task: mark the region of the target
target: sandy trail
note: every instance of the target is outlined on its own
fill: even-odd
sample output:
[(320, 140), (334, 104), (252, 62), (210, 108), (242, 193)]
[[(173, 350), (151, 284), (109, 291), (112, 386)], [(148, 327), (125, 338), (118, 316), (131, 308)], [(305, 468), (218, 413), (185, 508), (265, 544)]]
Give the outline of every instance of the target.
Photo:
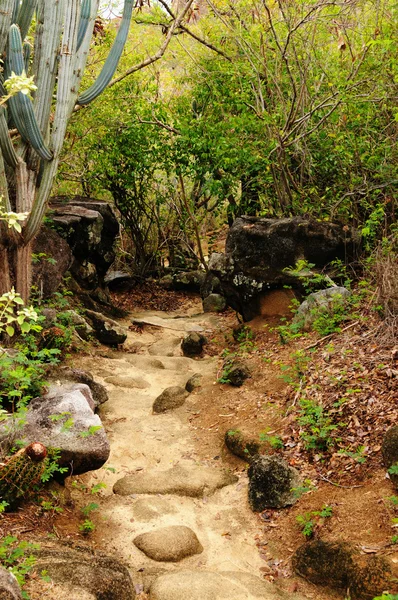
[[(107, 487), (99, 501), (101, 523), (97, 526), (96, 543), (108, 552), (114, 552), (135, 571), (139, 569), (160, 570), (192, 569), (241, 571), (261, 576), (260, 568), (264, 566), (255, 543), (255, 535), (258, 531), (258, 521), (247, 504), (247, 477), (242, 475), (238, 483), (223, 488), (205, 498), (193, 498), (174, 495), (141, 495), (121, 496), (113, 494), (112, 489), (114, 483), (125, 475), (140, 472), (164, 471), (175, 465), (181, 465), (191, 468), (196, 465), (205, 465), (221, 470), (219, 457), (205, 461), (198, 455), (194, 428), (190, 427), (188, 419), (201, 396), (216, 380), (216, 358), (190, 359), (182, 356), (180, 343), (188, 330), (201, 328), (210, 340), (219, 325), (215, 315), (200, 314), (196, 316), (155, 312), (145, 312), (132, 317), (167, 325), (160, 327), (144, 324), (142, 333), (130, 332), (126, 345), (141, 342), (139, 353), (115, 352), (113, 358), (82, 357), (78, 367), (91, 371), (96, 379), (107, 387), (110, 399), (99, 411), (110, 440), (111, 455), (107, 464), (113, 471), (104, 469), (90, 476), (91, 482), (105, 481)], [(133, 540), (137, 535), (169, 525), (182, 525), (190, 527), (197, 535), (204, 549), (203, 553), (176, 563), (159, 563), (148, 558), (134, 546)], [(152, 414), (152, 406), (155, 399), (166, 387), (179, 385), (184, 387), (186, 382), (195, 372), (203, 375), (203, 387), (187, 399), (184, 406), (164, 414)], [(140, 388), (124, 387), (110, 383), (109, 378), (127, 376), (139, 380)]]

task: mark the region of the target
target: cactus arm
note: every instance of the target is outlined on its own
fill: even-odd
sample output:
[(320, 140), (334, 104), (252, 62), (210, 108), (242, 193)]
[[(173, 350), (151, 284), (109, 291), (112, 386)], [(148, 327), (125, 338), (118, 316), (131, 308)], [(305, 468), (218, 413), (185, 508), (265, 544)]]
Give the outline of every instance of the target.
[(20, 5), (20, 0), (14, 0), (13, 4), (12, 23), (16, 23)]
[(27, 74), (29, 70), (30, 63), (31, 49), (31, 45), (27, 42), (26, 41), (23, 45), (23, 51), (24, 63), (25, 73)]
[(64, 31), (61, 45), (62, 49), (59, 65), (56, 108), (51, 139), (51, 146), (54, 151), (54, 159), (43, 166), (41, 183), (34, 200), (32, 208), (23, 231), (25, 244), (27, 243), (37, 234), (46, 210), (54, 179), (57, 172), (59, 157), (62, 148), (67, 126), (68, 120), (73, 110), (76, 99), (77, 91), (71, 94), (71, 86), (76, 66), (77, 33), (80, 14), (80, 0), (68, 0), (64, 22)]
[(41, 131), (46, 132), (48, 127), (58, 68), (58, 55), (65, 12), (65, 0), (59, 0), (59, 2), (49, 2), (45, 0), (39, 0), (37, 11), (37, 21), (35, 39), (33, 71), (36, 75), (35, 82), (38, 88), (35, 93), (34, 102), (34, 109), (38, 124)]
[[(51, 160), (53, 155), (45, 144), (34, 113), (32, 102), (28, 96), (20, 92), (8, 100), (8, 103), (16, 126), (22, 137), (27, 142), (29, 142), (43, 160)], [(22, 42), (19, 29), (16, 25), (12, 25), (10, 29), (9, 38), (9, 50), (7, 58), (8, 67), (8, 71), (21, 75), (24, 69), (24, 63), (22, 47)]]
[(12, 22), (13, 11), (14, 7), (14, 0), (6, 0), (2, 2), (2, 6), (0, 10), (0, 54), (1, 56), (6, 46), (7, 40), (8, 32)]
[(77, 52), (75, 74), (72, 85), (73, 89), (79, 90), (89, 53), (92, 36), (96, 18), (98, 14), (99, 6), (99, 0), (91, 0), (91, 9), (90, 20), (86, 30), (85, 36)]
[(5, 115), (5, 111), (4, 107), (0, 107), (0, 146), (1, 152), (6, 163), (14, 169), (18, 163), (18, 159), (16, 154), (8, 131), (8, 127)]
[(113, 45), (99, 76), (92, 86), (81, 95), (77, 100), (77, 104), (85, 106), (90, 103), (102, 93), (112, 79), (117, 67), (126, 42), (128, 35), (133, 8), (135, 4), (135, 0), (125, 0), (122, 20)]
[(19, 9), (18, 14), (16, 21), (20, 28), (21, 34), (23, 40), (27, 34), (32, 21), (33, 15), (35, 11), (37, 3), (37, 0), (23, 0), (23, 1)]
[(77, 42), (77, 50), (79, 50), (82, 44), (89, 26), (91, 18), (91, 0), (82, 0), (81, 11), (78, 33)]

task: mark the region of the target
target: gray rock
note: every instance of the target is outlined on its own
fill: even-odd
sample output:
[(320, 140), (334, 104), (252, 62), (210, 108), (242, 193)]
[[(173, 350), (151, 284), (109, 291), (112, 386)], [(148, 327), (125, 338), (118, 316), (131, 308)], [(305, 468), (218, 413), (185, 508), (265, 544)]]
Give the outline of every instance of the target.
[(186, 390), (178, 386), (174, 386), (165, 389), (155, 400), (153, 406), (153, 413), (162, 413), (179, 407), (183, 405), (185, 401), (189, 394)]
[(310, 294), (304, 302), (299, 307), (293, 319), (293, 322), (300, 326), (303, 330), (308, 331), (310, 330), (313, 323), (321, 312), (325, 312), (332, 311), (334, 306), (344, 304), (347, 299), (351, 296), (351, 292), (347, 288), (337, 286), (329, 288)]
[(84, 317), (73, 310), (65, 311), (71, 320), (71, 322), (74, 326), (75, 329), (78, 334), (83, 340), (88, 341), (92, 338), (94, 334), (94, 330)]
[(228, 358), (224, 361), (223, 370), (223, 377), (231, 386), (239, 387), (243, 385), (244, 381), (250, 377), (251, 373), (249, 368), (246, 362), (241, 359), (237, 358)]
[(145, 389), (151, 386), (146, 380), (141, 377), (136, 377), (125, 375), (116, 375), (112, 376), (106, 378), (105, 381), (119, 387)]
[(86, 310), (86, 314), (92, 322), (97, 339), (102, 343), (106, 345), (115, 346), (124, 343), (127, 338), (127, 333), (125, 329), (121, 327), (118, 323), (111, 319), (106, 317), (100, 313), (90, 310)]
[(15, 577), (11, 572), (4, 568), (0, 566), (0, 600), (22, 600), (22, 596), (20, 588), (17, 581)]
[(61, 381), (66, 380), (87, 384), (91, 390), (92, 396), (97, 407), (106, 402), (109, 398), (105, 386), (95, 381), (91, 373), (83, 370), (72, 368), (67, 366), (65, 367), (57, 367), (57, 373), (60, 377)]
[(187, 382), (185, 386), (185, 388), (188, 393), (192, 393), (195, 390), (200, 388), (202, 384), (202, 381), (203, 377), (200, 373), (196, 373), (190, 377)]
[(106, 275), (104, 279), (105, 283), (111, 291), (127, 291), (132, 289), (136, 285), (137, 281), (131, 274), (118, 270), (110, 270)]
[(234, 475), (223, 470), (214, 469), (210, 467), (193, 465), (187, 466), (178, 465), (165, 471), (159, 471), (139, 472), (132, 475), (128, 475), (116, 482), (113, 489), (114, 493), (120, 495), (125, 496), (133, 494), (173, 494), (181, 496), (198, 497), (198, 498), (210, 495), (218, 489), (237, 482), (238, 478)]
[(105, 286), (104, 278), (115, 259), (116, 239), (119, 233), (119, 224), (112, 208), (107, 202), (77, 196), (72, 198), (59, 197), (51, 199), (50, 208), (52, 212), (51, 217), (56, 226), (59, 233), (67, 243), (73, 255), (73, 260), (70, 271), (76, 281), (86, 290), (94, 290), (100, 286)]
[(43, 398), (46, 401), (53, 400), (64, 396), (68, 394), (74, 394), (75, 392), (79, 392), (83, 395), (87, 402), (91, 410), (94, 412), (96, 407), (91, 391), (88, 385), (81, 383), (67, 383), (63, 384), (59, 382), (50, 384), (47, 392)]
[(116, 559), (101, 553), (95, 553), (82, 549), (76, 550), (42, 549), (37, 552), (37, 561), (34, 568), (39, 572), (45, 570), (55, 584), (65, 584), (79, 588), (91, 594), (98, 600), (133, 600), (136, 596), (133, 583), (127, 568)]
[(203, 548), (196, 535), (190, 528), (183, 526), (167, 526), (138, 536), (133, 540), (136, 547), (153, 560), (164, 562), (177, 562), (187, 557), (203, 552)]
[(279, 589), (272, 584), (250, 574), (241, 572), (227, 572), (191, 571), (185, 570), (164, 574), (157, 578), (150, 588), (149, 600), (303, 600), (303, 597), (296, 594), (290, 594)]
[(173, 276), (170, 274), (163, 276), (158, 282), (161, 288), (168, 290), (172, 290), (173, 288)]
[(71, 250), (68, 244), (55, 230), (43, 225), (33, 243), (33, 253), (40, 258), (33, 266), (33, 275), (32, 280), (42, 298), (50, 298), (57, 290), (65, 274), (71, 265), (73, 259)]
[[(70, 391), (61, 389), (61, 394), (46, 398), (36, 398), (30, 402), (24, 420), (24, 424), (18, 431), (18, 439), (23, 439), (25, 443), (40, 442), (47, 447), (58, 448), (60, 452), (59, 464), (63, 467), (68, 467), (73, 474), (79, 474), (98, 469), (109, 459), (110, 449), (108, 440), (99, 417), (93, 413), (90, 403), (80, 389)], [(9, 421), (3, 424), (0, 429), (0, 438), (5, 441), (12, 440), (14, 435), (10, 417)]]
[[(383, 439), (382, 448), (383, 461), (386, 468), (389, 469), (393, 466), (398, 466), (398, 426), (394, 426), (389, 429), (386, 433)], [(396, 489), (398, 489), (398, 473), (390, 473), (389, 476)]]
[(289, 465), (279, 456), (274, 455), (272, 456), (257, 456), (252, 459), (248, 472), (249, 480), (249, 502), (253, 511), (260, 512), (268, 508), (281, 508), (292, 505), (298, 500), (298, 495), (294, 493), (294, 489), (300, 487), (302, 482), (298, 471)]
[(204, 346), (207, 341), (205, 337), (201, 334), (197, 332), (192, 332), (183, 339), (181, 346), (184, 356), (191, 357), (197, 356), (201, 355)]
[(173, 276), (173, 282), (172, 289), (179, 291), (187, 291), (200, 292), (200, 289), (205, 279), (206, 275), (205, 271), (197, 270), (192, 271), (187, 271), (178, 273)]
[(44, 317), (44, 321), (40, 325), (45, 329), (50, 327), (53, 326), (57, 319), (57, 312), (55, 309), (51, 308), (43, 308), (41, 311), (42, 316)]
[(226, 301), (224, 297), (220, 294), (212, 293), (203, 299), (203, 310), (205, 313), (210, 312), (222, 312), (226, 307)]

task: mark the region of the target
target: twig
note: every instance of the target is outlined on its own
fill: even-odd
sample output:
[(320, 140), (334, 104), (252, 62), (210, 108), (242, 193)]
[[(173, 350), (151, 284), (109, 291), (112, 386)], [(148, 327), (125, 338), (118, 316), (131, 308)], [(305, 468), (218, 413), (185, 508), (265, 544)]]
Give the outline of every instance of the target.
[(319, 473), (316, 474), (321, 478), (321, 479), (330, 484), (336, 487), (338, 487), (346, 489), (350, 489), (361, 488), (365, 486), (363, 485), (361, 485), (347, 486), (333, 482), (321, 474)]
[(342, 330), (338, 332), (334, 332), (325, 336), (313, 343), (309, 345), (304, 348), (304, 351), (312, 348), (317, 346), (328, 339), (329, 339), (334, 336), (338, 333), (342, 333), (351, 328), (359, 324), (359, 320), (354, 322), (342, 329)]

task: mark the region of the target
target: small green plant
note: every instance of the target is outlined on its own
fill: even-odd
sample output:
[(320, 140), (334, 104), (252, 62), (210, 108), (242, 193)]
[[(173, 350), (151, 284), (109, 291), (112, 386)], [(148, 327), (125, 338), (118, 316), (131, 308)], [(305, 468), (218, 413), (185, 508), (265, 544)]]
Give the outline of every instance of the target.
[(393, 465), (388, 469), (388, 473), (392, 475), (398, 475), (398, 463), (394, 465)]
[(333, 434), (342, 423), (338, 425), (334, 424), (328, 412), (319, 404), (310, 399), (303, 397), (300, 401), (300, 411), (297, 420), (301, 428), (300, 435), (304, 441), (307, 450), (327, 451), (335, 444), (336, 440)]
[(398, 600), (398, 595), (395, 595), (387, 593), (384, 593), (380, 596), (378, 596), (373, 599), (374, 600)]
[(92, 502), (82, 508), (81, 511), (85, 517), (88, 517), (91, 513), (99, 508), (99, 505), (96, 503)]
[(79, 433), (80, 437), (85, 438), (95, 435), (96, 433), (102, 429), (102, 426), (100, 425), (98, 426), (91, 426), (85, 431), (83, 431)]
[(338, 453), (352, 458), (358, 463), (361, 464), (365, 463), (367, 459), (367, 456), (365, 455), (366, 451), (366, 447), (364, 446), (358, 446), (358, 448), (354, 451), (350, 451), (342, 449), (339, 450)]
[(300, 527), (302, 533), (306, 538), (310, 538), (313, 536), (314, 530), (316, 523), (312, 520), (311, 515), (311, 513), (307, 513), (304, 515), (299, 515), (295, 518)]
[(305, 515), (299, 515), (295, 518), (300, 527), (302, 534), (307, 538), (313, 537), (317, 524), (319, 524), (321, 520), (332, 517), (333, 511), (332, 506), (324, 505), (320, 511), (313, 511), (305, 513)]
[(99, 482), (99, 483), (92, 486), (91, 490), (91, 494), (99, 494), (102, 489), (106, 489), (107, 485), (103, 482)]
[[(32, 554), (32, 550), (37, 550), (41, 547), (37, 544), (36, 544), (25, 541), (19, 541), (17, 537), (11, 536), (5, 536), (0, 541), (0, 563), (7, 569), (11, 571), (16, 578), (21, 588), (25, 585), (30, 572), (36, 563), (36, 557)], [(29, 600), (28, 594), (24, 591), (21, 592), (23, 600)]]
[(95, 529), (95, 524), (89, 519), (85, 519), (79, 526), (79, 531), (84, 535), (88, 535), (94, 531)]
[(282, 439), (277, 435), (271, 435), (266, 432), (268, 431), (262, 431), (259, 435), (260, 442), (265, 443), (269, 443), (272, 448), (275, 449), (282, 449), (284, 446)]
[(315, 490), (316, 488), (309, 479), (305, 479), (303, 483), (305, 484), (296, 488), (292, 488), (291, 492), (292, 491), (295, 498), (299, 498), (303, 495), (310, 492)]

